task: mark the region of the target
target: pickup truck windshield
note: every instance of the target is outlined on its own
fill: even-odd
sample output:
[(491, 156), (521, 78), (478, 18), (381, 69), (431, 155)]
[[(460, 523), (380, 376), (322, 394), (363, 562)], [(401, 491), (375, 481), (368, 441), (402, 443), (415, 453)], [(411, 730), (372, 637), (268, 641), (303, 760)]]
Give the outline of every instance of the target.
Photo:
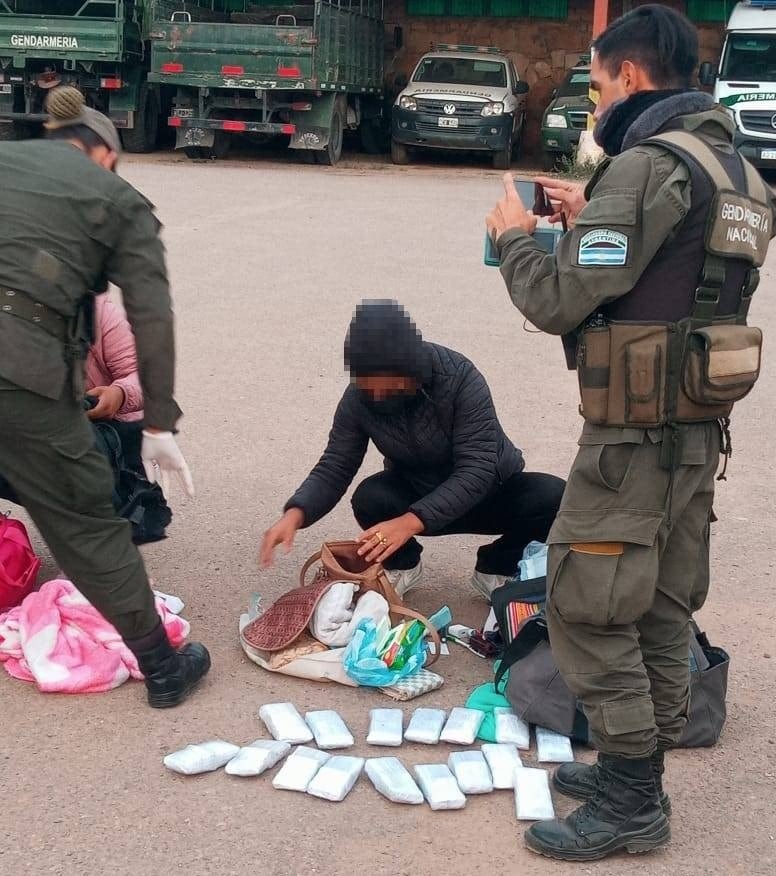
[(722, 80), (765, 81), (776, 81), (776, 35), (731, 35), (728, 40), (722, 64), (721, 75)]
[(430, 56), (422, 59), (413, 77), (413, 81), (418, 82), (502, 88), (506, 88), (506, 66), (503, 62), (465, 58), (439, 57)]
[(558, 88), (557, 93), (559, 97), (566, 97), (587, 95), (590, 87), (590, 70), (571, 70)]

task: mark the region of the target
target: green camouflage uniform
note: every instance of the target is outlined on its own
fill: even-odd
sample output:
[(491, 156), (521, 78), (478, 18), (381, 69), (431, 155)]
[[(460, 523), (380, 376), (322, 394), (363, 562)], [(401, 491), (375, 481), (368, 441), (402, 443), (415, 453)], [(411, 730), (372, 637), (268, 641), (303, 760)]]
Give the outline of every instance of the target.
[(158, 429), (171, 430), (181, 414), (173, 398), (174, 362), (173, 322), (163, 247), (158, 234), (159, 225), (148, 202), (125, 181), (92, 162), (86, 154), (66, 142), (35, 141), (0, 145), (0, 441), (0, 471), (11, 484), (67, 576), (127, 640), (143, 637), (159, 624), (154, 602), (140, 555), (132, 543), (130, 524), (116, 515), (111, 502), (112, 475), (105, 459), (94, 447), (93, 433), (83, 411), (81, 396), (84, 344), (75, 359), (61, 338), (12, 312), (22, 293), (74, 325), (83, 298), (113, 282), (122, 289), (124, 305), (135, 335), (141, 380), (145, 396), (145, 423)]
[[(690, 615), (704, 604), (709, 585), (709, 527), (720, 448), (720, 429), (716, 421), (681, 426), (680, 449), (673, 474), (660, 463), (664, 430), (597, 426), (585, 422), (559, 514), (549, 536), (547, 617), (553, 652), (564, 680), (582, 703), (590, 725), (592, 743), (604, 754), (639, 758), (677, 743), (686, 719), (689, 690), (688, 644)], [(543, 253), (529, 234), (509, 229), (498, 241), (504, 279), (515, 306), (537, 327), (554, 335), (571, 332), (602, 307), (628, 293), (686, 217), (691, 203), (691, 175), (686, 163), (660, 146), (642, 144), (621, 153), (593, 181), (587, 205), (552, 257)], [(717, 110), (680, 117), (684, 129), (697, 131), (710, 141), (731, 142), (731, 127)], [(623, 244), (619, 264), (596, 265), (583, 258), (584, 241), (603, 238), (592, 230)]]

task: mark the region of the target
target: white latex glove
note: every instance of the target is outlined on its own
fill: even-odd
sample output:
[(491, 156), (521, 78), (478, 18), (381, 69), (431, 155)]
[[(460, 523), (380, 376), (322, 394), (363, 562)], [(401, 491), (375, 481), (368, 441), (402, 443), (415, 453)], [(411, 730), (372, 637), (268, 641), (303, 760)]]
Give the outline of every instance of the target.
[(194, 497), (194, 486), (189, 468), (172, 433), (168, 431), (155, 433), (143, 430), (143, 436), (141, 456), (147, 479), (152, 483), (159, 483), (166, 498), (169, 494), (169, 476), (171, 472), (176, 474), (181, 485), (190, 497)]

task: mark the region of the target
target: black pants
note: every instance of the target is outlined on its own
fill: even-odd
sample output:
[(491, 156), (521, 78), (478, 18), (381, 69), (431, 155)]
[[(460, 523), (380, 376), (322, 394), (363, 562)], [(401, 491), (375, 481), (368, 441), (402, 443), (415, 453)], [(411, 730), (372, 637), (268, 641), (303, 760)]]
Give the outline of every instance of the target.
[[(514, 475), (462, 517), (433, 535), (470, 534), (501, 535), (496, 541), (480, 547), (475, 568), (484, 574), (515, 575), (525, 547), (531, 540), (544, 541), (555, 518), (565, 486), (564, 480), (548, 474), (535, 472), (522, 472)], [(352, 498), (353, 511), (360, 526), (364, 529), (404, 514), (422, 495), (397, 473), (384, 471), (365, 479), (356, 489)], [(399, 570), (413, 568), (420, 560), (422, 547), (414, 537), (386, 561), (385, 568)]]

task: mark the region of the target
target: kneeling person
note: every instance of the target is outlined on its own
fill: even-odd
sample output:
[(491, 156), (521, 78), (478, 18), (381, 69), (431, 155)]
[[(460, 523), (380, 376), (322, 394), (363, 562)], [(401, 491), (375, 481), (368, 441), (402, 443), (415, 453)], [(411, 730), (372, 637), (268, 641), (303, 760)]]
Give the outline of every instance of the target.
[(361, 553), (369, 562), (382, 562), (400, 596), (421, 580), (421, 546), (415, 537), (460, 534), (496, 535), (499, 539), (479, 549), (472, 585), (486, 598), (515, 571), (526, 545), (533, 540), (544, 540), (555, 517), (565, 485), (561, 479), (548, 474), (525, 472), (522, 454), (502, 431), (485, 378), (464, 355), (424, 340), (405, 310), (395, 301), (371, 301), (358, 306), (345, 342), (345, 363), (352, 380), (338, 405), (325, 453), (285, 507), (283, 517), (265, 533), (261, 550), (261, 565), (270, 566), (276, 546), (291, 547), (297, 530), (312, 525), (330, 512), (341, 499), (361, 467), (370, 439), (385, 458), (384, 470), (363, 480), (351, 498), (355, 517), (363, 529)]

